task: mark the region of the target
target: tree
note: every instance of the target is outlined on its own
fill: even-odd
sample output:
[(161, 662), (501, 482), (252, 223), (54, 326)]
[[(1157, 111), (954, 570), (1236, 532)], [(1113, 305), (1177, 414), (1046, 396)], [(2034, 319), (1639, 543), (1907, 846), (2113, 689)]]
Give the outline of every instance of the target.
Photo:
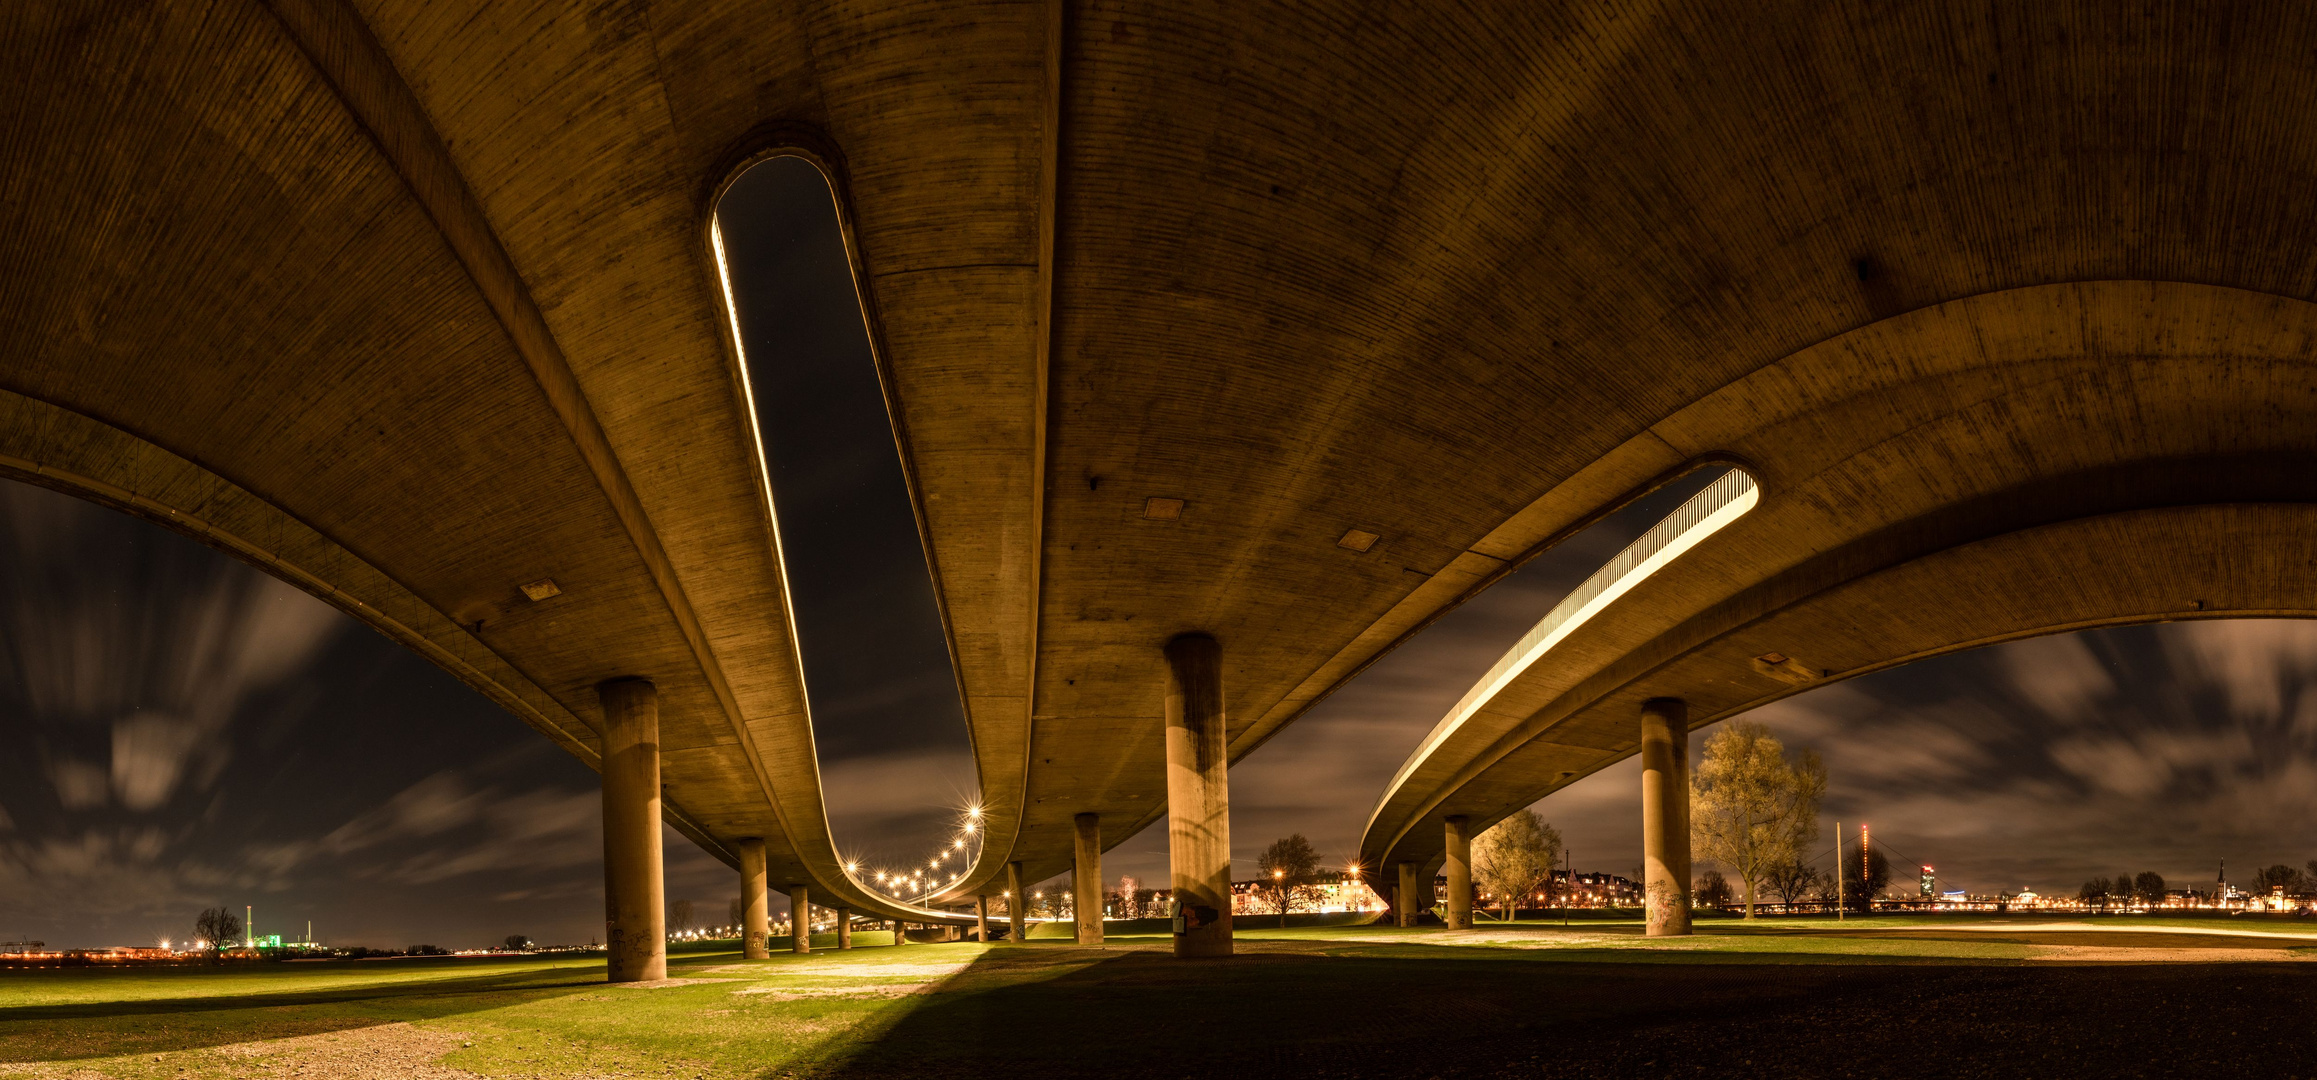
[(2255, 878), (2255, 893), (2265, 894), (2280, 889), (2289, 895), (2305, 892), (2305, 881), (2302, 871), (2283, 864), (2277, 864), (2258, 871)]
[(1316, 903), (1318, 898), (1317, 881), (1320, 863), (1319, 856), (1302, 833), (1297, 833), (1275, 841), (1260, 854), (1257, 861), (1258, 879), (1256, 887), (1257, 895), (1270, 903), (1279, 914), (1284, 928), (1287, 913), (1300, 904)]
[(213, 961), (222, 958), (222, 953), (243, 935), (243, 927), (240, 917), (225, 907), (215, 907), (202, 910), (196, 921), (196, 936), (209, 945)]
[(745, 933), (740, 928), (744, 917), (745, 907), (743, 898), (734, 898), (728, 901), (728, 925), (735, 928), (735, 933)]
[(504, 940), (505, 948), (511, 951), (527, 951), (531, 943), (526, 935), (518, 934), (510, 934)]
[(1693, 842), (1699, 854), (1736, 872), (1745, 890), (1746, 919), (1754, 918), (1757, 891), (1773, 867), (1799, 857), (1816, 835), (1819, 807), (1825, 791), (1826, 771), (1815, 751), (1804, 751), (1797, 760), (1789, 761), (1782, 744), (1761, 723), (1731, 720), (1705, 743), (1699, 766), (1692, 777), (1691, 824)]
[(2166, 882), (2160, 875), (2152, 871), (2143, 871), (2134, 878), (2134, 890), (2139, 900), (2152, 906), (2162, 904), (2166, 896)]
[(1519, 902), (1542, 886), (1549, 886), (1562, 844), (1560, 834), (1531, 810), (1519, 810), (1475, 837), (1471, 847), (1471, 868), (1474, 882), (1498, 899), (1501, 912), (1507, 921), (1516, 920)]
[(1890, 876), (1887, 859), (1879, 848), (1869, 847), (1862, 869), (1851, 871), (1850, 879), (1844, 883), (1844, 894), (1850, 906), (1859, 910), (1871, 912), (1873, 899), (1889, 884)]
[(1706, 870), (1692, 889), (1698, 903), (1719, 910), (1727, 909), (1731, 905), (1732, 893), (1726, 878), (1717, 870)]
[(1138, 880), (1131, 876), (1121, 876), (1119, 890), (1119, 913), (1121, 918), (1138, 918), (1141, 911), (1141, 891)]
[(672, 931), (682, 931), (691, 929), (694, 924), (694, 907), (689, 899), (678, 899), (669, 908), (668, 928)]
[(1765, 881), (1768, 888), (1791, 910), (1794, 905), (1815, 896), (1818, 892), (1831, 890), (1831, 884), (1821, 889), (1823, 875), (1798, 854), (1771, 866), (1766, 873)]
[(2077, 898), (2083, 903), (2104, 908), (2110, 892), (2110, 883), (2107, 878), (2096, 877), (2085, 882), (2080, 888)]

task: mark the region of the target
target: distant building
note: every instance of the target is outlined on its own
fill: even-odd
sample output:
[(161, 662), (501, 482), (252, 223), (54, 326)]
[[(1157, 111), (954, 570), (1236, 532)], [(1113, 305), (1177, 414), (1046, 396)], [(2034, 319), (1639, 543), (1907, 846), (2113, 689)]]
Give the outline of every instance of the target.
[[(1570, 897), (1576, 906), (1622, 906), (1640, 903), (1641, 889), (1637, 884), (1621, 876), (1603, 873), (1576, 874)], [(1556, 884), (1567, 886), (1571, 881), (1567, 872), (1555, 872)]]

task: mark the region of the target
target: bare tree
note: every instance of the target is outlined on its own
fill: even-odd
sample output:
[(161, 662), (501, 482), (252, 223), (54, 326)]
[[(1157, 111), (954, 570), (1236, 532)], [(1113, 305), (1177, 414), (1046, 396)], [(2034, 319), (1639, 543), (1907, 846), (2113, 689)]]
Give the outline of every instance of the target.
[(1830, 883), (1821, 888), (1823, 875), (1801, 857), (1798, 852), (1795, 856), (1771, 865), (1766, 873), (1765, 882), (1770, 891), (1777, 895), (1790, 912), (1796, 904), (1814, 898), (1818, 892), (1831, 890)]
[(518, 934), (510, 934), (504, 940), (504, 947), (510, 951), (527, 951), (531, 944), (530, 940), (526, 935)]
[(2305, 879), (2302, 871), (2283, 864), (2278, 864), (2259, 870), (2255, 877), (2255, 892), (2265, 894), (2281, 888), (2287, 895), (2295, 895), (2305, 890)]
[(1758, 886), (1765, 882), (1772, 867), (1799, 857), (1816, 832), (1818, 811), (1826, 786), (1825, 768), (1814, 751), (1804, 751), (1797, 760), (1789, 761), (1782, 743), (1757, 722), (1729, 721), (1707, 741), (1692, 781), (1691, 822), (1693, 842), (1701, 855), (1731, 869), (1744, 885), (1746, 918), (1753, 919)]
[(746, 932), (740, 928), (744, 917), (744, 902), (742, 898), (734, 898), (728, 901), (728, 925), (734, 928), (736, 934)]
[(1129, 919), (1139, 917), (1141, 913), (1141, 890), (1138, 880), (1131, 876), (1121, 876), (1119, 888), (1119, 917)]
[(2152, 906), (2161, 905), (2166, 897), (2166, 882), (2162, 876), (2153, 871), (2143, 871), (2135, 877), (2133, 883), (2134, 891), (2140, 900)]
[(1718, 910), (1726, 910), (1731, 902), (1731, 890), (1724, 876), (1718, 870), (1707, 870), (1697, 880), (1691, 892), (1699, 904)]
[(1816, 879), (1811, 887), (1807, 898), (1823, 910), (1832, 911), (1842, 898), (1842, 890), (1838, 888), (1837, 877), (1832, 873), (1816, 874)]
[(1474, 881), (1499, 900), (1500, 912), (1507, 921), (1516, 920), (1519, 902), (1541, 886), (1549, 885), (1560, 853), (1562, 837), (1533, 811), (1523, 808), (1475, 837), (1471, 847), (1471, 867)]
[(689, 899), (679, 899), (670, 906), (668, 917), (668, 926), (671, 931), (691, 930), (694, 924), (694, 907)]
[(243, 935), (243, 926), (240, 917), (225, 907), (215, 907), (202, 910), (196, 921), (196, 936), (209, 945), (212, 961), (221, 959), (224, 951)]
[(1286, 926), (1286, 915), (1296, 907), (1316, 903), (1319, 893), (1316, 885), (1321, 859), (1303, 834), (1297, 833), (1275, 841), (1262, 852), (1257, 861), (1258, 879), (1256, 893), (1272, 905), (1279, 915), (1282, 927)]

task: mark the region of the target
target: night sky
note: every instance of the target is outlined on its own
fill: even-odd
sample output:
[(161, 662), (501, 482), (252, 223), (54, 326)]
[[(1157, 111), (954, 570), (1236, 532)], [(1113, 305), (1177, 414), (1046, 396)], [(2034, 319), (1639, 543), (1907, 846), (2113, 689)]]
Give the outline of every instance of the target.
[[(602, 925), (598, 794), (593, 773), (452, 677), (308, 595), (161, 527), (43, 489), (0, 480), (0, 861), (0, 935), (82, 947), (186, 938), (201, 907), (255, 905), (259, 932), (381, 947), (482, 945), (519, 932), (548, 943), (596, 940)], [(2037, 639), (1955, 655), (1815, 690), (1754, 713), (1790, 744), (1818, 749), (1831, 771), (1826, 822), (1867, 820), (1893, 859), (1934, 863), (1944, 888), (2072, 890), (2086, 878), (2155, 869), (2176, 886), (2209, 884), (2223, 858), (2240, 883), (2259, 865), (2317, 857), (2317, 623), (2242, 621), (2139, 627)], [(976, 786), (952, 673), (827, 189), (809, 164), (786, 158), (757, 167), (728, 196), (721, 215), (754, 398), (763, 424), (824, 776), (839, 846), (874, 861), (919, 859)], [(1711, 477), (1701, 474), (1638, 503), (1521, 570), (1367, 671), (1232, 771), (1234, 868), (1244, 874), (1267, 842), (1300, 830), (1333, 862), (1349, 859), (1373, 801), (1395, 768), (1482, 672), (1564, 593)], [(1626, 761), (1537, 804), (1569, 841), (1578, 870), (1637, 873), (1638, 761)], [(736, 875), (669, 832), (668, 895), (691, 902), (701, 923), (722, 922)], [(1165, 880), (1163, 824), (1111, 851), (1105, 876)]]

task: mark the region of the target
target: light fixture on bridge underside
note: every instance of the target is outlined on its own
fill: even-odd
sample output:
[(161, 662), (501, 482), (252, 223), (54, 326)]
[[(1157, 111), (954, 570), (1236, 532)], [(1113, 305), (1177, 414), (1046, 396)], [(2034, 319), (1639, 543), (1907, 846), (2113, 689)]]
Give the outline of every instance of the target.
[(1427, 736), (1387, 786), (1384, 801), (1388, 801), (1420, 763), (1508, 685), (1546, 656), (1561, 641), (1635, 587), (1720, 530), (1752, 510), (1759, 503), (1760, 491), (1752, 476), (1734, 468), (1718, 478), (1621, 551), (1565, 597), (1508, 650)]
[(1758, 673), (1794, 685), (1806, 685), (1822, 678), (1826, 673), (1808, 666), (1792, 657), (1776, 651), (1750, 658), (1749, 665)]

